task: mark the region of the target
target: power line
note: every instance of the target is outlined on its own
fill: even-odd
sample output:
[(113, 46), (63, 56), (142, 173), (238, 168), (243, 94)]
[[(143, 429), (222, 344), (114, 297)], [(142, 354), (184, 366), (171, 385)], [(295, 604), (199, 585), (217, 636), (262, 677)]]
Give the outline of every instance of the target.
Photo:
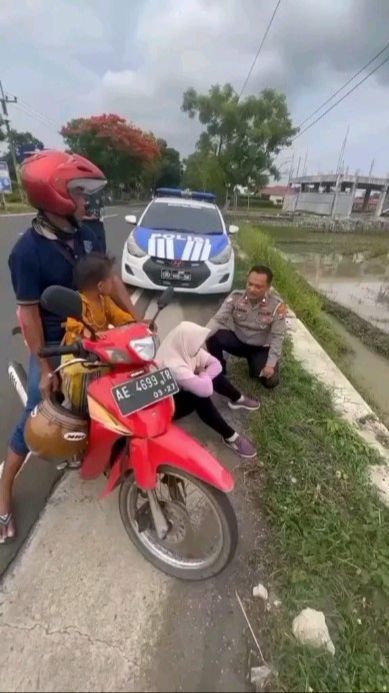
[(332, 110), (340, 103), (350, 94), (353, 92), (382, 66), (389, 61), (389, 56), (388, 56), (372, 70), (362, 79), (358, 82), (350, 89), (339, 99), (327, 109), (317, 118), (305, 128), (301, 131), (293, 138), (292, 143), (299, 137), (312, 127), (318, 122), (327, 114)]
[(251, 75), (266, 39), (272, 24), (281, 2), (281, 0), (278, 0), (263, 36), (256, 54), (248, 73), (241, 89), (239, 95), (238, 99), (240, 100), (242, 94), (246, 87)]
[(30, 109), (27, 109), (23, 106), (17, 103), (16, 108), (22, 112), (26, 115), (32, 118), (54, 132), (54, 129), (58, 135), (58, 131), (54, 125), (54, 121), (51, 122), (42, 115), (38, 114), (38, 112), (31, 111)]
[(56, 121), (52, 118), (37, 110), (32, 106), (28, 103), (22, 99), (19, 99), (19, 106), (21, 105), (28, 109), (39, 117), (45, 120), (49, 123), (53, 125), (54, 127), (58, 127)]
[(334, 98), (342, 91), (372, 63), (381, 55), (386, 51), (389, 46), (389, 41), (385, 46), (350, 78), (328, 98), (317, 108), (307, 117), (300, 123), (298, 127), (300, 128), (315, 115), (320, 111)]

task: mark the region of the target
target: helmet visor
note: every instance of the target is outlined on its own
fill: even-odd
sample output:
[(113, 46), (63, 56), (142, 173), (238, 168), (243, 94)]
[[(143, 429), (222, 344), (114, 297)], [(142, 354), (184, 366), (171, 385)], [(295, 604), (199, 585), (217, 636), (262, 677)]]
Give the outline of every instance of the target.
[(69, 182), (68, 187), (70, 193), (77, 194), (91, 195), (101, 190), (105, 187), (107, 183), (106, 179), (81, 178), (77, 178)]

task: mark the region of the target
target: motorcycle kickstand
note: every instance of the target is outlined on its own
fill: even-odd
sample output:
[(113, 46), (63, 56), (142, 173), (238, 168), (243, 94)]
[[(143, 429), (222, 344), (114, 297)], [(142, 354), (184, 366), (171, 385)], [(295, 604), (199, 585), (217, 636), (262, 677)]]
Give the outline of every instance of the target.
[(147, 491), (147, 495), (153, 520), (158, 538), (162, 540), (165, 539), (169, 530), (169, 526), (158, 501), (157, 496), (155, 490)]

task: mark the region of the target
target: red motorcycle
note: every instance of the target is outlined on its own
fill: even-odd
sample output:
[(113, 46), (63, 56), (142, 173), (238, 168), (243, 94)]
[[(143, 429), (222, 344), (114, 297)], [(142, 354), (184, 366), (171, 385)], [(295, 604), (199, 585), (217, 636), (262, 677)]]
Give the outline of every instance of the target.
[[(104, 333), (68, 346), (45, 347), (40, 354), (45, 357), (72, 354), (77, 361), (93, 366), (109, 364), (109, 372), (91, 381), (88, 388), (88, 404), (90, 423), (87, 451), (81, 463), (80, 470), (82, 479), (94, 479), (104, 473), (109, 479), (102, 496), (106, 496), (119, 485), (119, 509), (124, 526), (131, 540), (144, 556), (158, 568), (174, 577), (190, 580), (202, 580), (218, 574), (232, 559), (237, 545), (238, 531), (235, 513), (226, 494), (234, 489), (234, 480), (229, 471), (198, 442), (182, 429), (172, 423), (174, 412), (174, 395), (179, 389), (169, 368), (159, 368), (155, 362), (157, 340), (145, 323), (133, 323)], [(64, 318), (70, 316), (82, 322), (82, 303), (79, 294), (68, 289), (54, 286), (42, 293), (42, 307)], [(157, 315), (169, 303), (173, 290), (167, 289), (159, 298)], [(57, 370), (67, 366), (63, 364)]]

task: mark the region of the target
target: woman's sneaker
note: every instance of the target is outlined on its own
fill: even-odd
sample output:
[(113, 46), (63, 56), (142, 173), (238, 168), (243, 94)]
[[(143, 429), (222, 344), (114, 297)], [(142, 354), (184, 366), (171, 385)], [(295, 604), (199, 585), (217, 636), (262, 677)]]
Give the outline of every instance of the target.
[(234, 410), (243, 409), (250, 411), (256, 411), (260, 409), (261, 404), (259, 400), (242, 395), (240, 399), (235, 402), (229, 401), (228, 404), (229, 407)]
[(223, 440), (226, 445), (242, 458), (247, 459), (251, 459), (257, 456), (257, 450), (253, 443), (248, 439), (242, 436), (238, 435), (235, 440), (231, 441), (224, 439)]

